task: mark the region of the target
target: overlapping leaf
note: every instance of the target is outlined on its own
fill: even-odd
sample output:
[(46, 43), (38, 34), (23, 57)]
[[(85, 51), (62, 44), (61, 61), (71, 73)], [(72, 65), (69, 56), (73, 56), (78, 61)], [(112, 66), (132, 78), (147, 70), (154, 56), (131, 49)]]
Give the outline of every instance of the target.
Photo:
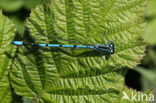
[(10, 103), (12, 100), (11, 91), (10, 87), (8, 71), (9, 71), (11, 63), (11, 59), (10, 58), (14, 52), (14, 47), (9, 44), (12, 42), (12, 41), (14, 37), (15, 33), (15, 27), (11, 21), (6, 17), (2, 15), (1, 10), (0, 13), (0, 103)]
[(12, 80), (12, 84), (14, 88), (16, 93), (25, 97), (34, 99), (34, 100), (42, 102), (66, 103), (83, 102), (81, 103), (89, 102), (94, 103), (113, 102), (117, 99), (121, 89), (124, 85), (124, 81), (125, 67), (133, 67), (140, 62), (140, 60), (144, 55), (144, 49), (145, 45), (142, 39), (145, 22), (144, 24), (143, 14), (145, 5), (145, 0), (129, 0), (131, 1), (123, 0), (57, 0), (52, 2), (52, 5), (48, 6), (49, 5), (40, 6), (33, 10), (31, 16), (27, 21), (28, 33), (29, 37), (25, 37), (25, 41), (29, 42), (42, 43), (74, 44), (89, 45), (104, 44), (104, 40), (108, 42), (112, 40), (115, 45), (115, 54), (111, 55), (104, 55), (100, 53), (90, 50), (74, 49), (64, 49), (52, 48), (54, 49), (26, 46), (28, 47), (19, 47), (17, 50), (17, 57), (14, 59), (12, 67), (13, 69), (11, 75)]

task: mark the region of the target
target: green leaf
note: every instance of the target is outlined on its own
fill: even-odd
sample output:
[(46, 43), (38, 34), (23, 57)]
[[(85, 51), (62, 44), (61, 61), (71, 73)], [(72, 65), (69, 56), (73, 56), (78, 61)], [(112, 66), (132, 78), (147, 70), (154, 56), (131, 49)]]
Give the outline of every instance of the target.
[(6, 11), (15, 11), (21, 8), (23, 4), (23, 0), (0, 0), (0, 8)]
[(1, 10), (0, 12), (0, 103), (10, 103), (12, 100), (12, 96), (10, 87), (8, 71), (9, 71), (11, 65), (11, 61), (10, 57), (11, 57), (15, 50), (13, 46), (10, 45), (10, 44), (12, 41), (14, 37), (15, 33), (15, 26), (13, 24), (7, 17), (3, 16)]
[(20, 34), (24, 34), (25, 31), (24, 22), (25, 24), (25, 20), (28, 16), (29, 18), (29, 15), (31, 11), (30, 11), (31, 9), (36, 7), (36, 6), (41, 4), (44, 3), (50, 3), (50, 0), (0, 0), (0, 9), (4, 10), (3, 11), (3, 14), (11, 19), (16, 26), (17, 29)]
[(46, 2), (50, 2), (50, 0), (0, 0), (0, 9), (1, 7), (4, 11), (8, 11), (11, 12), (16, 11), (23, 7), (28, 8), (26, 9), (30, 9), (36, 7), (36, 5), (38, 5), (44, 2), (45, 1)]
[(124, 76), (126, 72), (125, 66), (126, 67), (134, 68), (133, 67), (140, 63), (140, 59), (144, 56), (145, 44), (142, 37), (145, 23), (143, 18), (143, 14), (145, 6), (145, 0), (133, 0), (129, 1), (125, 0), (74, 0), (76, 1), (68, 0), (57, 0), (52, 2), (50, 6), (46, 5), (38, 7), (32, 11), (31, 16), (28, 20), (26, 24), (28, 28), (28, 32), (24, 38), (24, 40), (28, 42), (41, 43), (50, 43), (82, 45), (89, 45), (104, 44), (104, 40), (107, 42), (112, 40), (115, 45), (115, 54), (111, 55), (103, 55), (97, 52), (91, 50), (81, 49), (69, 49), (69, 50), (61, 48), (60, 49), (56, 48), (43, 48), (27, 46), (27, 47), (22, 46), (17, 48), (16, 57), (13, 61), (11, 74), (12, 84), (17, 94), (34, 100), (39, 102), (69, 103), (76, 102), (89, 103), (87, 102), (94, 103), (113, 102), (120, 99), (118, 96), (120, 93), (121, 89), (124, 85)]

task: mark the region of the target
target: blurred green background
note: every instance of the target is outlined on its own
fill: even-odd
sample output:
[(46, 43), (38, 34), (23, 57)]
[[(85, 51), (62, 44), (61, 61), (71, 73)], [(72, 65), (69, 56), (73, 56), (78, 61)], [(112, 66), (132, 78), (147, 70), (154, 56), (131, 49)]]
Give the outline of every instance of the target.
[(147, 47), (147, 54), (142, 61), (142, 64), (140, 69), (138, 66), (137, 71), (142, 74), (141, 78), (143, 90), (145, 91), (151, 88), (153, 88), (155, 96), (156, 98), (156, 0), (148, 0), (148, 2), (146, 12), (147, 25), (146, 29), (145, 40), (146, 41), (150, 44)]
[(142, 61), (142, 64), (136, 68), (136, 71), (140, 73), (141, 75), (142, 90), (143, 89), (145, 91), (151, 88), (153, 88), (155, 96), (156, 98), (156, 0), (148, 0), (146, 12), (146, 16), (147, 24), (145, 31), (145, 37), (144, 35), (145, 40), (148, 44), (146, 54), (147, 52), (147, 54)]
[[(145, 18), (147, 22), (147, 24), (145, 28), (145, 36), (144, 34), (145, 41), (148, 45), (147, 46), (146, 55), (143, 59), (141, 64), (137, 66), (134, 70), (128, 70), (128, 72), (125, 78), (125, 84), (129, 87), (139, 90), (144, 91), (146, 91), (150, 89), (154, 89), (153, 90), (156, 98), (156, 0), (148, 0), (147, 7), (145, 11)], [(16, 25), (17, 29), (20, 34), (24, 33), (24, 22), (31, 12), (31, 9), (36, 7), (38, 5), (43, 3), (44, 2), (48, 2), (48, 3), (52, 0), (0, 0), (0, 7), (2, 10), (4, 15), (8, 16)]]
[[(137, 89), (137, 90), (146, 91), (150, 89), (152, 89), (155, 96), (156, 98), (156, 0), (148, 0), (147, 3), (147, 7), (145, 11), (145, 18), (147, 22), (147, 24), (145, 28), (145, 33), (144, 38), (148, 45), (147, 44), (146, 51), (146, 55), (143, 59), (140, 65), (135, 68), (135, 70), (129, 70), (126, 76), (126, 84), (130, 87)], [(156, 101), (154, 102), (156, 103)]]

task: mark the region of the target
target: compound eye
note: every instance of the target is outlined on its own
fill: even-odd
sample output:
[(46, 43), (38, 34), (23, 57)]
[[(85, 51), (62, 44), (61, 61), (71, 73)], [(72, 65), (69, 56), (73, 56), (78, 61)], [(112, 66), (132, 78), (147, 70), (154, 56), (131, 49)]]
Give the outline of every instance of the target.
[(111, 54), (114, 54), (114, 44), (109, 45), (111, 46)]

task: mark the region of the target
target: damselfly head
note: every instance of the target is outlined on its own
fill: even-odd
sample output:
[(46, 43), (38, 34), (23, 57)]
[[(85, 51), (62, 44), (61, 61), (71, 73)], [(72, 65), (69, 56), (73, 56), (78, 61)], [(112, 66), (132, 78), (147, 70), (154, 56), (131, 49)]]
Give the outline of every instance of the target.
[(115, 50), (114, 45), (113, 43), (109, 43), (110, 50), (110, 54), (114, 54), (114, 48)]
[(110, 54), (114, 54), (114, 44), (112, 43), (108, 43), (110, 44), (102, 45), (96, 45), (95, 47), (97, 51), (105, 52)]

